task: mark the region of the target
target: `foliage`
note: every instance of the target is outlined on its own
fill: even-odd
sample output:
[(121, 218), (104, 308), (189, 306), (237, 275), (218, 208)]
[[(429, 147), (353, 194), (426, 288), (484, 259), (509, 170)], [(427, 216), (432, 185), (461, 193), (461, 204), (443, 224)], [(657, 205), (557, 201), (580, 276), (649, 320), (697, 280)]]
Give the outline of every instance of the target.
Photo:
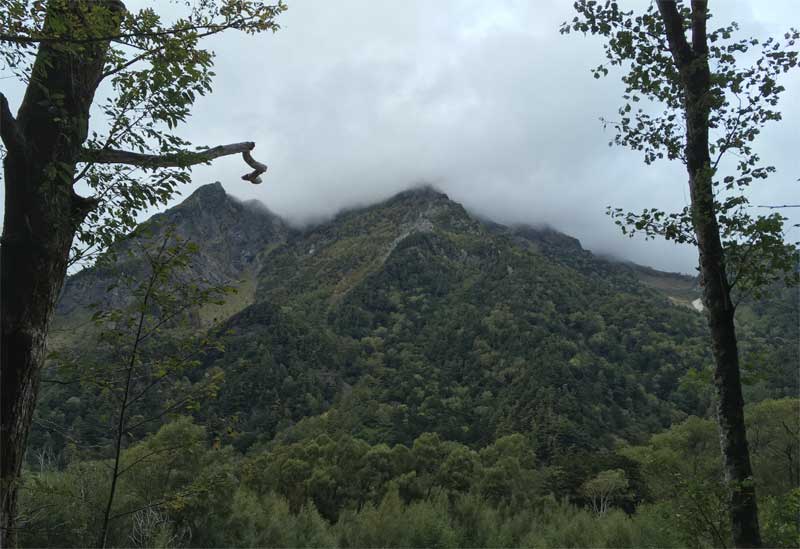
[[(459, 206), (435, 196), (411, 195), (359, 212), (351, 212), (306, 233), (296, 233), (263, 252), (256, 301), (207, 333), (201, 324), (171, 326), (152, 350), (157, 358), (177, 340), (196, 334), (223, 341), (224, 349), (212, 349), (161, 393), (168, 396), (204, 380), (207, 373), (226, 372), (217, 397), (190, 411), (195, 421), (206, 426), (201, 460), (225, 489), (202, 496), (184, 493), (184, 477), (163, 498), (176, 503), (115, 520), (111, 541), (153, 535), (188, 546), (411, 545), (412, 523), (421, 525), (417, 542), (447, 546), (704, 546), (716, 541), (694, 504), (718, 513), (717, 438), (710, 421), (686, 415), (706, 416), (711, 404), (704, 387), (708, 363), (702, 320), (696, 313), (642, 283), (637, 269), (598, 259), (563, 237), (530, 229), (503, 229), (474, 222)], [(65, 482), (71, 468), (107, 457), (108, 440), (97, 437), (98, 449), (71, 446), (69, 439), (89, 440), (96, 395), (48, 383), (38, 417), (49, 428), (36, 430), (28, 465), (30, 478), (46, 473)], [(762, 398), (797, 393), (791, 385), (793, 348), (780, 345), (798, 312), (778, 300), (750, 303), (742, 320), (753, 361), (782, 373), (753, 379), (752, 390)], [(782, 501), (790, 485), (788, 462), (779, 456), (788, 440), (777, 419), (789, 422), (794, 399), (764, 402), (748, 412), (752, 433), (761, 433), (756, 471), (760, 492)], [(622, 470), (628, 485), (599, 516), (582, 488), (604, 472)], [(777, 507), (766, 507), (776, 540), (791, 525)], [(438, 225), (415, 233), (408, 228), (418, 226), (421, 202)], [(123, 458), (138, 449), (147, 432), (134, 432)], [(123, 481), (119, 512), (130, 510), (127, 489)], [(137, 262), (120, 262), (132, 274)], [(54, 537), (62, 526), (47, 525)]]
[[(109, 541), (119, 546), (156, 538), (174, 546), (269, 547), (554, 547), (706, 547), (727, 545), (721, 488), (715, 430), (712, 421), (693, 418), (653, 437), (647, 445), (620, 450), (636, 463), (600, 455), (575, 457), (582, 462), (597, 464), (584, 470), (571, 491), (548, 479), (559, 474), (536, 458), (524, 436), (512, 435), (476, 451), (429, 433), (419, 437), (411, 447), (368, 443), (345, 435), (337, 440), (325, 437), (250, 451), (244, 459), (232, 449), (209, 441), (205, 430), (182, 417), (123, 452), (123, 464), (138, 464), (120, 479), (119, 517), (112, 523)], [(22, 506), (26, 518), (22, 546), (82, 546), (93, 542), (107, 478), (108, 461), (77, 461), (62, 470), (28, 471)], [(761, 510), (766, 542), (775, 547), (794, 547), (797, 539), (797, 484), (768, 470), (774, 458), (757, 452), (754, 456), (758, 492), (766, 495)], [(775, 428), (790, 421), (796, 427), (798, 400), (760, 402), (746, 410), (752, 433), (760, 433), (761, 444), (774, 449), (797, 441)], [(623, 512), (624, 499), (613, 499), (604, 513), (595, 513), (580, 488), (599, 483), (619, 488), (627, 482), (641, 502)], [(637, 484), (640, 473), (648, 489)], [(624, 472), (613, 463), (627, 463)]]
[[(713, 421), (694, 417), (663, 433), (653, 436), (647, 446), (626, 448), (620, 451), (640, 464), (652, 497), (669, 503), (673, 513), (670, 519), (678, 526), (683, 543), (690, 545), (728, 545), (729, 527), (725, 518), (727, 506), (715, 427)], [(746, 418), (757, 490), (768, 503), (768, 510), (760, 512), (775, 520), (777, 501), (784, 501), (798, 486), (795, 457), (800, 449), (800, 440), (795, 434), (800, 426), (800, 403), (795, 399), (766, 400), (746, 407)], [(793, 522), (782, 515), (781, 523), (783, 528), (791, 528)], [(773, 523), (771, 535), (780, 538)], [(777, 539), (773, 543), (781, 546)]]
[[(141, 233), (130, 239), (122, 262), (115, 253), (103, 259), (115, 263), (103, 266), (113, 273), (108, 280), (113, 280), (93, 308), (93, 313), (80, 332), (80, 345), (63, 347), (52, 352), (46, 371), (46, 382), (58, 388), (52, 396), (64, 398), (63, 390), (68, 392), (66, 412), (82, 424), (77, 440), (59, 429), (48, 432), (50, 445), (67, 444), (70, 438), (87, 449), (91, 455), (101, 456), (121, 428), (117, 425), (121, 412), (124, 420), (121, 431), (134, 440), (154, 431), (166, 415), (199, 409), (199, 399), (217, 394), (224, 375), (219, 371), (209, 371), (199, 380), (190, 380), (186, 375), (200, 364), (205, 353), (221, 349), (219, 342), (194, 328), (194, 317), (198, 309), (207, 304), (220, 302), (232, 289), (209, 280), (194, 271), (193, 261), (197, 251), (197, 245), (176, 235), (171, 227), (161, 227), (161, 231)], [(47, 421), (47, 404), (39, 413), (40, 421)]]
[(592, 508), (596, 513), (605, 514), (616, 497), (623, 495), (629, 484), (624, 471), (620, 469), (602, 471), (595, 477), (585, 482), (582, 487), (582, 492), (591, 499), (592, 504)]
[[(218, 401), (258, 403), (240, 413), (233, 428), (242, 445), (284, 431), (286, 437), (352, 432), (371, 442), (411, 444), (421, 432), (435, 431), (445, 438), (479, 446), (507, 433), (537, 431), (541, 454), (546, 458), (566, 448), (611, 446), (610, 431), (631, 441), (668, 425), (674, 408), (692, 411), (680, 391), (681, 378), (688, 370), (709, 364), (702, 342), (703, 323), (692, 311), (667, 305), (663, 297), (642, 286), (628, 269), (556, 246), (552, 254), (535, 251), (536, 238), (493, 233), (444, 198), (407, 196), (364, 211), (348, 213), (271, 251), (260, 274), (257, 303), (228, 321), (227, 353), (213, 357), (207, 364), (225, 369), (229, 374)], [(437, 229), (414, 232), (420, 202), (430, 202)], [(209, 410), (209, 414), (226, 415), (226, 410)]]
[[(94, 151), (124, 149), (139, 153), (187, 159), (186, 165), (165, 168), (99, 163), (88, 157), (77, 174), (69, 174), (73, 184), (80, 184), (98, 200), (97, 204), (78, 231), (70, 262), (95, 258), (118, 238), (135, 227), (139, 213), (151, 207), (165, 204), (175, 195), (178, 184), (190, 182), (191, 144), (177, 134), (176, 129), (188, 119), (196, 99), (210, 92), (213, 76), (214, 52), (201, 44), (204, 38), (227, 31), (239, 31), (249, 35), (280, 29), (275, 19), (287, 8), (282, 2), (272, 5), (256, 0), (206, 0), (183, 5), (183, 9), (170, 9), (174, 18), (151, 7), (119, 11), (122, 1), (79, 2), (77, 11), (65, 7), (73, 0), (50, 0), (46, 2), (30, 2), (26, 0), (3, 0), (0, 4), (0, 73), (28, 84), (32, 77), (31, 68), (40, 44), (52, 45), (75, 56), (88, 55), (89, 48), (98, 43), (110, 43), (100, 81), (100, 92), (106, 96), (96, 101), (100, 124), (91, 131), (84, 147)], [(40, 107), (59, 114), (69, 124), (72, 117), (63, 110), (63, 98), (50, 97), (51, 104)]]
[[(754, 211), (746, 194), (747, 188), (768, 178), (777, 169), (763, 163), (753, 143), (767, 123), (782, 120), (777, 105), (785, 88), (780, 82), (781, 77), (798, 66), (797, 41), (800, 35), (796, 29), (791, 29), (780, 39), (736, 38), (739, 24), (732, 22), (707, 32), (708, 50), (706, 56), (711, 72), (711, 92), (704, 102), (710, 113), (709, 126), (712, 133), (709, 148), (712, 160), (707, 177), (712, 178), (715, 197), (714, 208), (733, 285), (745, 295), (760, 294), (777, 279), (797, 284), (798, 244), (786, 244), (784, 238), (784, 217), (778, 213), (761, 214)], [(576, 17), (561, 27), (561, 33), (580, 32), (603, 36), (606, 62), (593, 69), (594, 78), (608, 76), (610, 69), (621, 68), (625, 103), (618, 111), (619, 118), (603, 122), (616, 130), (612, 144), (624, 146), (642, 153), (647, 165), (663, 159), (686, 162), (685, 144), (684, 91), (667, 39), (664, 23), (653, 1), (643, 12), (626, 11), (615, 1), (580, 0), (575, 3)], [(658, 208), (649, 208), (637, 213), (609, 207), (609, 213), (627, 235), (642, 233), (649, 237), (660, 236), (672, 241), (695, 243), (691, 211), (688, 206), (677, 212), (665, 212)], [(681, 4), (680, 11), (685, 27), (690, 27), (691, 9)]]
[[(222, 380), (222, 372), (206, 375), (204, 379), (192, 384), (185, 379), (186, 371), (198, 366), (200, 357), (211, 348), (220, 347), (207, 337), (182, 336), (190, 313), (210, 302), (216, 302), (230, 289), (212, 284), (191, 272), (196, 246), (176, 236), (171, 228), (165, 228), (158, 237), (149, 240), (141, 235), (132, 241), (137, 257), (145, 259), (140, 269), (120, 273), (109, 293), (118, 285), (124, 288), (125, 302), (115, 307), (97, 308), (91, 319), (95, 326), (90, 332), (93, 352), (88, 356), (84, 350), (77, 350), (78, 357), (67, 353), (55, 354), (56, 362), (49, 370), (64, 383), (80, 383), (91, 398), (93, 417), (99, 432), (106, 432), (110, 449), (103, 445), (95, 448), (93, 454), (104, 455), (110, 450), (112, 465), (104, 517), (98, 534), (100, 546), (105, 546), (110, 521), (117, 517), (115, 502), (118, 483), (123, 475), (131, 475), (138, 462), (127, 465), (121, 461), (121, 451), (136, 436), (151, 431), (150, 423), (160, 424), (168, 415), (197, 409), (202, 398), (215, 395)], [(166, 524), (155, 511), (143, 509), (134, 515), (138, 529), (135, 536), (140, 542), (167, 535)], [(177, 446), (154, 451), (175, 452)]]
[[(121, 464), (124, 472), (120, 477), (114, 519), (110, 524), (108, 545), (130, 545), (133, 540), (155, 535), (186, 539), (199, 522), (209, 503), (220, 504), (225, 501), (232, 481), (236, 458), (229, 450), (207, 450), (205, 430), (186, 419), (179, 419), (161, 428), (158, 433), (123, 451)], [(31, 546), (48, 546), (58, 539), (58, 545), (79, 547), (96, 545), (108, 493), (110, 460), (74, 462), (62, 471), (46, 470), (31, 474), (22, 493), (25, 520), (21, 525), (21, 544)], [(158, 518), (144, 518), (149, 510), (153, 510)], [(143, 520), (152, 524), (147, 531), (143, 530)]]
[[(621, 441), (639, 443), (688, 414), (706, 415), (712, 402), (706, 386), (711, 367), (702, 318), (689, 308), (671, 304), (664, 295), (641, 283), (638, 270), (593, 256), (561, 234), (527, 228), (502, 230), (477, 223), (459, 206), (431, 191), (417, 191), (371, 208), (344, 214), (331, 222), (267, 248), (262, 258), (255, 301), (206, 336), (225, 347), (205, 353), (198, 368), (184, 370), (188, 388), (223, 370), (226, 376), (217, 397), (192, 413), (210, 428), (212, 436), (241, 450), (277, 438), (288, 443), (325, 434), (335, 438), (349, 433), (372, 444), (411, 445), (422, 433), (431, 432), (477, 449), (513, 432), (526, 435), (540, 460), (557, 465), (559, 455), (612, 448)], [(796, 395), (796, 347), (789, 344), (799, 313), (783, 292), (767, 302), (749, 302), (741, 324), (744, 359), (752, 365), (751, 392), (760, 399)], [(69, 450), (68, 438), (102, 443), (92, 426), (96, 397), (50, 382), (44, 387), (30, 458), (47, 448), (57, 459)], [(421, 208), (441, 227), (415, 233)], [(135, 262), (119, 261), (119, 270), (136, 272)], [(89, 270), (74, 281), (89, 285), (94, 280)], [(195, 215), (181, 206), (184, 220)], [(80, 336), (81, 353), (88, 353)], [(581, 468), (577, 460), (567, 468)]]
[(775, 547), (796, 547), (800, 542), (800, 488), (795, 488), (783, 496), (771, 496), (766, 499), (761, 520), (764, 532), (765, 545)]

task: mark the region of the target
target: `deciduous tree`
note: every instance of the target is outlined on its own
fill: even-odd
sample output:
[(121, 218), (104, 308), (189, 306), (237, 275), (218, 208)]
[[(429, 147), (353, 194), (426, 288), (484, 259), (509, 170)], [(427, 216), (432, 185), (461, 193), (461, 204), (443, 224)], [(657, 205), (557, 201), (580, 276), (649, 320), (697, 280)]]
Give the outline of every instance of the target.
[(749, 185), (766, 179), (776, 168), (764, 165), (752, 144), (765, 124), (782, 118), (776, 107), (783, 89), (778, 77), (797, 66), (796, 29), (786, 33), (783, 42), (775, 39), (735, 38), (736, 22), (709, 31), (708, 0), (692, 0), (689, 6), (674, 0), (658, 0), (642, 12), (624, 11), (616, 1), (577, 0), (575, 6), (578, 16), (562, 26), (562, 32), (578, 31), (604, 36), (607, 62), (594, 69), (595, 78), (607, 75), (611, 66), (623, 68), (624, 101), (616, 121), (606, 121), (617, 131), (613, 142), (642, 152), (647, 165), (662, 159), (681, 161), (687, 168), (691, 204), (678, 212), (665, 212), (658, 208), (645, 209), (642, 213), (626, 213), (620, 209), (609, 210), (625, 231), (697, 245), (703, 295), (715, 365), (714, 377), (724, 471), (729, 488), (733, 540), (736, 546), (760, 546), (760, 539), (755, 492), (745, 430), (738, 350), (734, 317), (737, 295), (760, 292), (778, 279), (796, 282), (797, 247), (784, 242), (784, 218), (779, 213), (759, 214), (749, 207), (746, 191)]
[[(138, 212), (147, 207), (165, 203), (174, 193), (178, 184), (189, 181), (189, 167), (226, 155), (241, 153), (254, 170), (243, 177), (256, 184), (267, 167), (251, 158), (252, 141), (195, 150), (172, 131), (188, 117), (196, 97), (211, 91), (213, 53), (200, 45), (203, 38), (232, 29), (249, 34), (278, 30), (275, 19), (285, 8), (283, 4), (269, 5), (257, 0), (204, 0), (185, 4), (186, 14), (168, 22), (152, 7), (129, 12), (120, 0), (0, 0), (0, 70), (25, 84), (25, 93), (15, 117), (7, 97), (0, 92), (0, 134), (4, 148), (5, 215), (0, 253), (2, 324), (0, 383), (0, 463), (2, 502), (0, 513), (0, 546), (12, 546), (18, 478), (37, 396), (48, 328), (69, 265), (102, 251), (117, 235), (133, 226)], [(78, 195), (76, 185), (92, 193), (88, 198)], [(97, 100), (97, 91), (108, 96)]]
[(628, 487), (628, 482), (624, 470), (620, 469), (601, 471), (596, 477), (585, 482), (582, 486), (581, 491), (591, 500), (592, 508), (595, 513), (604, 514), (608, 511), (614, 498), (624, 494)]

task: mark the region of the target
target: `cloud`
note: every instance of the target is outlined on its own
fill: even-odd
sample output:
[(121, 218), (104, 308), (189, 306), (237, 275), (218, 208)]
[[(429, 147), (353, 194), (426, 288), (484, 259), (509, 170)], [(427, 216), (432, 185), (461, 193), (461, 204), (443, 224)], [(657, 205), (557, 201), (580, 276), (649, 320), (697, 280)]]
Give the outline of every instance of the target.
[[(571, 17), (569, 2), (544, 2), (405, 2), (401, 4), (366, 2), (292, 4), (279, 34), (251, 41), (229, 41), (219, 49), (222, 71), (209, 104), (220, 105), (219, 98), (249, 89), (250, 100), (238, 102), (222, 118), (241, 122), (240, 126), (224, 124), (232, 140), (251, 136), (259, 142), (257, 152), (271, 164), (271, 174), (260, 189), (243, 186), (231, 176), (237, 171), (222, 163), (201, 173), (208, 179), (221, 179), (231, 194), (262, 199), (279, 213), (301, 222), (328, 216), (347, 206), (374, 202), (419, 181), (430, 181), (477, 213), (502, 222), (548, 223), (581, 239), (586, 247), (666, 269), (691, 272), (697, 260), (693, 248), (625, 238), (605, 214), (607, 204), (634, 210), (652, 206), (676, 209), (687, 204), (686, 177), (680, 165), (643, 166), (639, 154), (606, 146), (612, 136), (602, 128), (598, 117), (615, 115), (622, 87), (614, 77), (595, 82), (588, 70), (602, 61), (602, 44), (594, 38), (558, 35), (559, 23)], [(763, 135), (770, 152), (768, 159), (790, 174), (799, 172), (786, 133), (798, 118), (793, 93), (784, 98), (786, 122)], [(761, 34), (780, 31), (781, 18), (762, 6), (757, 11), (744, 1), (727, 4), (717, 20), (738, 16), (745, 30)], [(260, 53), (265, 73), (250, 82), (234, 60)], [(753, 193), (759, 200), (775, 204), (792, 193), (786, 181)], [(204, 115), (205, 132), (194, 125), (196, 138), (220, 132), (211, 113)], [(791, 4), (774, 5), (788, 14)]]
[[(257, 198), (277, 213), (300, 223), (327, 217), (344, 208), (375, 202), (423, 180), (434, 184), (476, 213), (506, 223), (546, 223), (578, 238), (589, 248), (669, 270), (694, 271), (696, 251), (668, 243), (626, 239), (605, 214), (607, 204), (633, 210), (654, 206), (677, 210), (687, 203), (686, 177), (680, 165), (644, 166), (638, 153), (606, 146), (613, 135), (603, 130), (598, 117), (615, 115), (622, 87), (614, 76), (596, 82), (588, 71), (603, 60), (602, 43), (595, 38), (558, 34), (559, 23), (572, 17), (571, 3), (557, 0), (479, 2), (472, 0), (384, 2), (357, 0), (338, 2), (289, 1), (289, 11), (281, 17), (282, 28), (277, 34), (252, 37), (228, 35), (214, 40), (218, 73), (211, 96), (201, 99), (184, 133), (197, 144), (255, 140), (255, 157), (271, 166), (262, 186), (251, 186), (238, 178), (246, 169), (239, 158), (227, 158), (194, 170), (195, 186), (220, 179), (228, 192), (243, 199)], [(783, 103), (784, 121), (764, 132), (761, 144), (766, 159), (780, 167), (775, 182), (754, 191), (755, 202), (782, 203), (792, 200), (800, 170), (793, 133), (800, 120), (800, 78), (792, 76)], [(718, 22), (737, 17), (745, 32), (781, 34), (794, 9), (794, 2), (754, 3), (738, 0), (719, 5)]]

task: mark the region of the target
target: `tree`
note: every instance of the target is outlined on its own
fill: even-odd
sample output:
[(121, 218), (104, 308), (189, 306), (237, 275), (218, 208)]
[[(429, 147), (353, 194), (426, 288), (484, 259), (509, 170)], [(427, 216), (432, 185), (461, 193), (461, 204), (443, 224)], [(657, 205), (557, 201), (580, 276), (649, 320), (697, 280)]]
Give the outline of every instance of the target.
[(714, 421), (690, 416), (686, 421), (651, 437), (646, 446), (622, 448), (620, 453), (639, 463), (650, 494), (662, 502), (668, 502), (672, 522), (671, 526), (685, 546), (727, 546), (730, 535), (729, 521), (726, 516), (727, 496), (723, 481)]
[[(90, 327), (82, 333), (80, 344), (49, 354), (44, 382), (82, 386), (81, 394), (89, 403), (89, 413), (83, 418), (90, 427), (89, 433), (78, 433), (73, 444), (90, 455), (110, 455), (110, 472), (97, 489), (105, 497), (93, 512), (99, 517), (95, 541), (98, 547), (106, 547), (112, 522), (131, 513), (120, 509), (116, 501), (120, 483), (135, 473), (157, 454), (177, 453), (184, 449), (175, 445), (167, 445), (141, 457), (123, 462), (123, 452), (138, 438), (144, 438), (150, 427), (177, 413), (198, 410), (201, 399), (216, 396), (224, 376), (219, 368), (206, 369), (201, 376), (192, 376), (206, 352), (223, 350), (218, 338), (218, 326), (207, 327), (198, 334), (194, 322), (204, 306), (222, 304), (224, 296), (234, 290), (209, 280), (199, 273), (194, 262), (198, 247), (177, 235), (174, 227), (151, 221), (114, 248), (125, 248), (105, 255), (94, 265), (112, 281), (91, 319)], [(98, 431), (107, 443), (91, 440)], [(48, 456), (42, 451), (40, 471)], [(141, 519), (155, 517), (142, 510)], [(82, 398), (73, 397), (79, 404)]]
[[(36, 400), (48, 329), (69, 264), (95, 256), (135, 223), (136, 215), (146, 207), (166, 203), (180, 183), (189, 181), (190, 166), (239, 152), (254, 170), (243, 178), (257, 184), (267, 167), (251, 158), (254, 143), (246, 142), (194, 150), (172, 131), (188, 117), (196, 97), (211, 91), (213, 53), (199, 46), (202, 38), (232, 29), (250, 34), (279, 29), (275, 19), (285, 8), (284, 4), (268, 5), (256, 0), (205, 0), (185, 5), (189, 13), (166, 24), (152, 7), (129, 13), (120, 0), (49, 0), (45, 2), (22, 0), (0, 0), (0, 69), (27, 86), (15, 118), (6, 96), (0, 93), (0, 134), (4, 148), (5, 215), (0, 260), (2, 316), (0, 393), (0, 546), (14, 545), (14, 519), (19, 475)], [(90, 129), (90, 112), (104, 122)], [(76, 184), (92, 193), (89, 198), (78, 195)], [(109, 95), (102, 102), (95, 101), (98, 90)]]
[[(205, 351), (220, 347), (206, 336), (177, 337), (185, 329), (190, 314), (206, 304), (218, 303), (229, 288), (214, 284), (192, 273), (192, 259), (197, 249), (194, 244), (175, 235), (172, 228), (167, 227), (153, 242), (135, 242), (136, 255), (143, 263), (144, 273), (120, 273), (114, 286), (124, 286), (132, 298), (131, 302), (119, 308), (97, 311), (93, 317), (100, 331), (95, 342), (91, 346), (94, 350), (94, 361), (79, 354), (74, 367), (77, 374), (108, 397), (107, 410), (111, 425), (105, 426), (113, 435), (112, 449), (113, 463), (98, 541), (98, 547), (106, 547), (110, 522), (118, 515), (112, 513), (119, 478), (137, 466), (137, 462), (123, 466), (121, 461), (122, 451), (133, 435), (146, 425), (160, 421), (164, 416), (195, 407), (200, 396), (217, 394), (222, 377), (221, 372), (209, 372), (197, 384), (179, 383), (181, 374), (200, 365), (199, 359)], [(178, 448), (168, 447), (166, 451), (174, 452)]]
[[(647, 483), (648, 493), (667, 505), (674, 520), (673, 527), (685, 546), (726, 546), (730, 535), (729, 522), (726, 517), (727, 495), (724, 485), (717, 432), (714, 421), (690, 416), (687, 420), (651, 437), (645, 446), (621, 448), (620, 453), (637, 462)], [(796, 458), (800, 444), (797, 434), (800, 427), (800, 400), (786, 398), (778, 400), (766, 400), (745, 406), (745, 415), (754, 476), (758, 486), (760, 515), (766, 546), (782, 546), (774, 537), (796, 530), (797, 516), (777, 509), (783, 504), (791, 506), (792, 493), (798, 486)], [(785, 546), (798, 545), (795, 541)]]
[[(786, 33), (784, 44), (776, 40), (735, 39), (736, 22), (708, 32), (708, 0), (693, 0), (689, 8), (673, 0), (658, 0), (639, 15), (621, 10), (616, 1), (577, 0), (575, 6), (578, 16), (562, 26), (562, 32), (578, 31), (606, 36), (605, 52), (608, 62), (594, 69), (596, 79), (609, 73), (609, 65), (624, 67), (625, 104), (619, 111), (620, 119), (609, 123), (617, 130), (613, 142), (642, 152), (647, 165), (661, 159), (682, 160), (688, 173), (691, 204), (679, 212), (666, 213), (655, 207), (638, 214), (609, 209), (623, 230), (631, 235), (640, 232), (698, 246), (699, 268), (715, 366), (714, 377), (724, 473), (729, 488), (733, 541), (738, 546), (760, 546), (755, 492), (745, 430), (736, 332), (734, 319), (738, 296), (760, 292), (778, 279), (797, 283), (797, 247), (784, 243), (784, 217), (777, 213), (767, 215), (753, 214), (744, 191), (751, 183), (766, 179), (776, 168), (763, 165), (752, 144), (764, 125), (782, 117), (775, 108), (784, 89), (778, 82), (780, 75), (797, 66), (798, 53), (792, 49), (799, 35), (796, 29)], [(750, 51), (761, 49), (753, 65), (743, 64)]]
[(609, 509), (615, 497), (623, 495), (628, 488), (629, 484), (624, 470), (619, 469), (601, 471), (597, 476), (592, 479), (585, 482), (581, 488), (582, 493), (591, 500), (593, 512), (600, 514), (605, 514)]
[[(113, 519), (109, 525), (107, 546), (171, 547), (188, 545), (207, 547), (224, 545), (225, 534), (220, 527), (228, 517), (236, 486), (237, 454), (229, 447), (209, 448), (208, 432), (186, 416), (177, 416), (142, 440), (123, 449), (121, 463), (126, 472), (119, 479)], [(17, 530), (20, 543), (26, 547), (91, 547), (96, 544), (109, 487), (109, 471), (114, 465), (111, 459), (74, 460), (65, 467), (41, 472), (25, 471), (26, 483), (20, 494), (20, 522)], [(164, 536), (160, 539), (138, 544), (136, 538)], [(142, 524), (142, 518), (151, 521), (150, 525)], [(167, 545), (168, 538), (173, 538), (175, 543)]]

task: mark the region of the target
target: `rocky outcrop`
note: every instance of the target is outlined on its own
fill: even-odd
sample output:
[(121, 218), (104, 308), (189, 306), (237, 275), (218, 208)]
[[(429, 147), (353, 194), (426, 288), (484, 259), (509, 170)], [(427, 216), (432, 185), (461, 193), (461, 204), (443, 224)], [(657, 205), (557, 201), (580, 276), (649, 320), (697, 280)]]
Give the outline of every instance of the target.
[(242, 202), (226, 194), (219, 182), (200, 187), (181, 204), (151, 218), (136, 231), (136, 235), (122, 240), (112, 249), (117, 258), (110, 266), (100, 262), (97, 266), (86, 269), (67, 279), (57, 309), (57, 314), (62, 317), (70, 315), (76, 310), (94, 303), (115, 306), (122, 304), (128, 296), (125, 288), (109, 288), (117, 282), (121, 273), (134, 274), (146, 268), (137, 251), (143, 241), (158, 241), (167, 230), (172, 230), (178, 237), (194, 242), (199, 248), (192, 262), (193, 270), (210, 282), (216, 284), (234, 284), (249, 271), (258, 271), (262, 250), (269, 245), (285, 241), (290, 231), (288, 225), (257, 201)]

